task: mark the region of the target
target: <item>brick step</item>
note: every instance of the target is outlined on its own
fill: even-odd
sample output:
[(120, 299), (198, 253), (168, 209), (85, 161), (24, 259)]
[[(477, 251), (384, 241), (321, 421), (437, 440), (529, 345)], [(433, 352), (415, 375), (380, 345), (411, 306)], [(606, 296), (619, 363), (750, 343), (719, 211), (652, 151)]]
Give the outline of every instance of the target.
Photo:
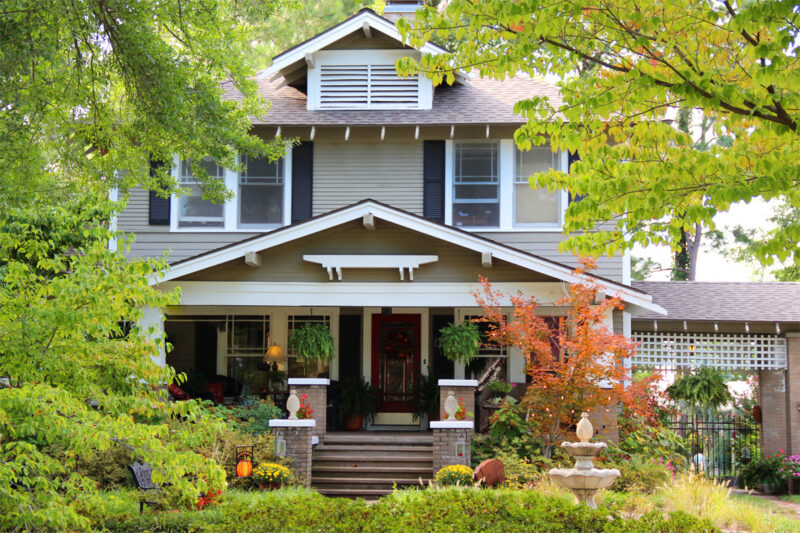
[(320, 444), (314, 447), (314, 452), (323, 451), (356, 451), (359, 453), (382, 452), (386, 453), (397, 452), (426, 453), (433, 454), (433, 445), (410, 445), (362, 444)]
[(372, 487), (361, 487), (364, 488), (391, 488), (395, 485), (400, 486), (412, 486), (417, 485), (421, 486), (426, 485), (430, 479), (420, 478), (384, 478), (362, 477), (316, 477), (312, 475), (311, 483), (314, 488), (323, 488), (328, 485), (336, 485), (336, 488), (344, 488), (350, 486), (358, 486), (369, 485)]
[(322, 448), (318, 447), (314, 449), (314, 458), (321, 457), (327, 457), (344, 455), (348, 456), (369, 457), (412, 457), (420, 459), (426, 459), (433, 456), (433, 449), (427, 449), (418, 450), (414, 448), (397, 448), (393, 449), (373, 448), (353, 448), (355, 447)]
[(318, 492), (326, 496), (335, 497), (351, 498), (352, 499), (361, 498), (371, 500), (375, 500), (394, 491), (390, 489), (375, 489), (361, 488), (359, 489), (347, 487), (349, 488), (327, 488), (319, 489)]
[(352, 434), (342, 433), (326, 433), (322, 439), (324, 445), (333, 444), (379, 444), (392, 445), (411, 444), (432, 446), (433, 442), (433, 435), (426, 433), (415, 435), (402, 434), (394, 435), (389, 432), (374, 433), (366, 432), (353, 432)]
[(327, 455), (313, 457), (312, 464), (322, 466), (351, 466), (355, 465), (359, 467), (370, 466), (383, 466), (395, 464), (410, 467), (432, 468), (433, 462), (433, 458), (431, 454), (424, 457), (392, 455), (383, 456), (367, 457), (360, 455)]
[(370, 475), (374, 477), (383, 475), (390, 476), (397, 475), (409, 477), (415, 477), (419, 474), (430, 473), (429, 470), (416, 467), (396, 466), (351, 467), (353, 465), (341, 466), (319, 466), (315, 464), (312, 469), (314, 475), (326, 475), (324, 474), (344, 476), (349, 473), (361, 475)]

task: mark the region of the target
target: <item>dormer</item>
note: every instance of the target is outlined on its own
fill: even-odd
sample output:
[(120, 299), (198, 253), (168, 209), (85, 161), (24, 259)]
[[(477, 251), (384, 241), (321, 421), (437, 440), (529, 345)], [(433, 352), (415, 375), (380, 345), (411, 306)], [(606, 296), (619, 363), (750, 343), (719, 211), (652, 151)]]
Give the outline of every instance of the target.
[(350, 49), (348, 50), (322, 50), (313, 54), (307, 66), (307, 109), (312, 110), (363, 109), (431, 109), (433, 88), (430, 79), (416, 75), (405, 77), (398, 76), (395, 66), (396, 61), (403, 57), (412, 57), (418, 60), (421, 54), (415, 50), (367, 49)]
[[(405, 45), (394, 23), (368, 9), (362, 9), (358, 14), (273, 58), (273, 64), (261, 75), (273, 81), (282, 79), (281, 86), (289, 85), (307, 94), (306, 108), (313, 111), (354, 110), (431, 110), (434, 88), (428, 77), (416, 75), (405, 77), (398, 76), (395, 66), (397, 60), (403, 57), (411, 57), (418, 61), (423, 55), (443, 53), (447, 50), (428, 42), (418, 49)], [(459, 75), (456, 82), (464, 82)]]

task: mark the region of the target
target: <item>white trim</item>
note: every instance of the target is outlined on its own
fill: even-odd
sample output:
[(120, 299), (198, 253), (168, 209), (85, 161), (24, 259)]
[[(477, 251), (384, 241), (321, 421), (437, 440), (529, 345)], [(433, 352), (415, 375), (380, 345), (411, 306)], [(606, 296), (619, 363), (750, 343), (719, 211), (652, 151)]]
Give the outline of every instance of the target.
[[(454, 170), (454, 159), (455, 149), (454, 151), (455, 142), (452, 138), (445, 141), (445, 204), (444, 223), (449, 226), (452, 226), (453, 196)], [(451, 125), (451, 133), (453, 127)]]
[(500, 141), (499, 154), (499, 183), (500, 213), (499, 222), (500, 228), (509, 228), (514, 227), (515, 223), (514, 217), (515, 217), (514, 207), (515, 203), (514, 192), (515, 185), (514, 180), (515, 175), (514, 152), (514, 143), (513, 139), (503, 139)]
[(405, 281), (405, 270), (408, 270), (410, 282), (414, 280), (414, 269), (418, 269), (420, 265), (438, 262), (438, 256), (434, 255), (365, 255), (329, 254), (321, 255), (304, 255), (302, 260), (319, 264), (328, 272), (329, 281), (334, 279), (333, 273), (335, 269), (338, 281), (342, 281), (343, 277), (342, 268), (398, 269), (401, 281)]
[[(109, 231), (112, 233), (116, 232), (118, 228), (118, 216), (116, 212), (110, 217), (109, 224)], [(112, 187), (108, 192), (108, 199), (112, 202), (117, 202), (119, 199), (119, 189), (116, 187)], [(108, 248), (113, 251), (118, 251), (118, 242), (117, 237), (112, 235), (109, 239)]]
[(269, 427), (273, 428), (290, 427), (316, 427), (316, 420), (312, 419), (301, 419), (297, 420), (283, 419), (273, 419), (269, 421)]
[(287, 382), (288, 386), (296, 385), (298, 386), (307, 385), (305, 386), (319, 385), (330, 386), (330, 379), (324, 378), (288, 378)]
[(473, 379), (439, 379), (437, 384), (441, 387), (478, 387), (478, 381)]
[(451, 421), (430, 421), (430, 429), (474, 429), (474, 421)]
[[(257, 75), (257, 79), (270, 78), (281, 70), (301, 60), (305, 60), (306, 54), (314, 53), (355, 32), (362, 31), (366, 23), (370, 28), (382, 33), (399, 42), (403, 43), (403, 38), (394, 24), (371, 12), (362, 12), (338, 26), (311, 39), (291, 50), (274, 58), (272, 65)], [(427, 43), (417, 50), (426, 54), (440, 54), (446, 52), (445, 49), (431, 43)]]
[[(666, 316), (666, 310), (652, 302), (652, 297), (619, 283), (601, 280), (585, 275), (576, 275), (570, 267), (542, 259), (455, 229), (422, 219), (409, 213), (368, 201), (348, 207), (336, 212), (241, 243), (174, 265), (160, 277), (151, 277), (150, 284), (157, 284), (175, 279), (225, 262), (243, 258), (246, 251), (263, 251), (363, 217), (370, 212), (375, 217), (479, 253), (490, 252), (494, 258), (570, 283), (581, 283), (593, 279), (610, 297), (618, 293), (625, 302)], [(332, 294), (333, 284), (322, 290), (321, 295)], [(316, 303), (310, 304), (288, 303), (287, 305), (320, 305)], [(271, 303), (259, 302), (254, 305), (275, 305)], [(375, 284), (367, 284), (375, 294)], [(408, 285), (400, 285), (403, 291), (408, 291)], [(341, 286), (346, 288), (355, 286), (349, 283)], [(341, 300), (328, 305), (341, 305)], [(283, 283), (279, 286), (287, 287), (293, 284)], [(474, 300), (465, 306), (474, 305)], [(258, 285), (246, 283), (246, 286)]]

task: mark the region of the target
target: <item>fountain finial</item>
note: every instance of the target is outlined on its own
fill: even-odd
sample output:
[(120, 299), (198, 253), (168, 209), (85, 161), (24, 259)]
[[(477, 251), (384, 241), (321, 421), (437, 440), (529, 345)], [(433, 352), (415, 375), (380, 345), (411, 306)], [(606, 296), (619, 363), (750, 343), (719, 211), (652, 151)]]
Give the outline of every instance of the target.
[(581, 414), (581, 419), (578, 423), (576, 429), (576, 434), (579, 440), (584, 443), (588, 443), (592, 437), (594, 432), (593, 426), (589, 420), (589, 416), (587, 412)]

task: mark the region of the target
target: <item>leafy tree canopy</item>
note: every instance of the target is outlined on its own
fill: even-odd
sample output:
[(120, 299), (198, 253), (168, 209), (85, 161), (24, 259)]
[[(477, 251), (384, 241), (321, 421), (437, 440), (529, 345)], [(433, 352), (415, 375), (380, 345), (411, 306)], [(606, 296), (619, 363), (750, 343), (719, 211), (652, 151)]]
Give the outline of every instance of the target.
[[(714, 0), (559, 2), (536, 0), (452, 0), (445, 10), (421, 9), (414, 29), (402, 21), (400, 26), (414, 45), (429, 40), (457, 40), (453, 53), (425, 57), (419, 67), (437, 81), (453, 82), (456, 67), (499, 78), (515, 75), (556, 75), (563, 99), (562, 104), (537, 95), (517, 103), (517, 109), (528, 121), (514, 136), (521, 149), (551, 141), (553, 149), (578, 150), (582, 159), (569, 174), (553, 171), (531, 177), (531, 185), (565, 189), (587, 197), (569, 206), (565, 230), (576, 234), (563, 245), (579, 252), (618, 252), (633, 245), (668, 244), (675, 248), (683, 233), (698, 224), (714, 229), (712, 216), (739, 201), (783, 197), (790, 206), (800, 206), (800, 165), (795, 155), (799, 150), (800, 78), (797, 56), (799, 14), (795, 2), (784, 0), (730, 2)], [(677, 108), (698, 108), (707, 121), (709, 139), (725, 137), (725, 142), (709, 143), (706, 150), (696, 150), (691, 136), (670, 123)], [(787, 259), (800, 239), (800, 223), (787, 226), (757, 250), (759, 260)], [(403, 60), (400, 67), (410, 72), (419, 66)], [(597, 232), (583, 233), (611, 221)]]
[[(259, 99), (245, 52), (253, 35), (287, 0), (177, 2), (108, 0), (57, 0), (45, 3), (34, 0), (6, 2), (0, 10), (0, 164), (0, 202), (18, 204), (29, 201), (34, 194), (62, 192), (85, 182), (174, 190), (176, 186), (164, 171), (148, 174), (148, 157), (171, 162), (174, 154), (196, 161), (208, 155), (233, 168), (237, 151), (279, 157), (283, 147), (278, 140), (268, 145), (250, 133), (250, 116), (263, 113), (266, 103)], [(198, 165), (194, 170), (210, 199), (220, 200), (227, 196), (223, 184), (208, 177)], [(239, 89), (244, 97), (237, 102), (221, 99), (223, 88), (230, 84)]]

